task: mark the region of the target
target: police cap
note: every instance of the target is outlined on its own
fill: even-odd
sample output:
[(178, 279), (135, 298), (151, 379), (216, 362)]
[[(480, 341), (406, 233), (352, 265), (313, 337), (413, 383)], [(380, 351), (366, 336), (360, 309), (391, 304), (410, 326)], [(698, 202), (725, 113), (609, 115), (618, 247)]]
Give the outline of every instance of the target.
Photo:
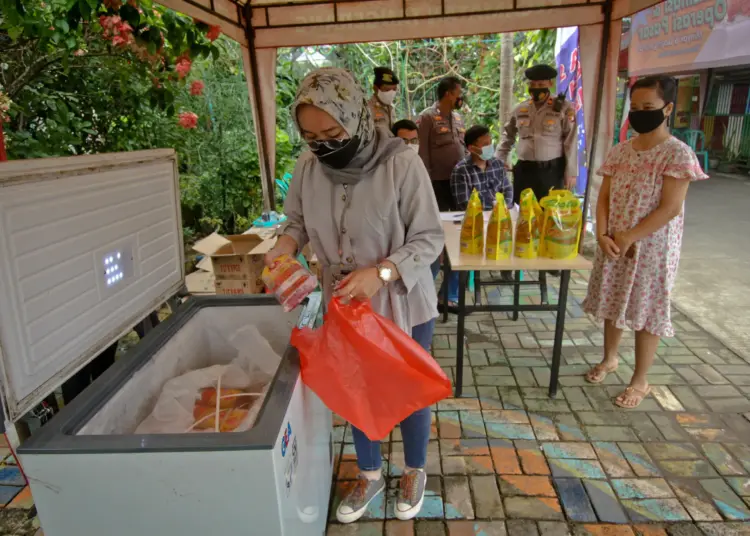
[(385, 84), (399, 84), (399, 80), (391, 69), (386, 67), (374, 67), (374, 85), (379, 86)]
[(551, 80), (557, 78), (557, 70), (553, 67), (548, 65), (540, 64), (531, 67), (526, 70), (525, 73), (526, 78), (531, 81), (536, 81)]

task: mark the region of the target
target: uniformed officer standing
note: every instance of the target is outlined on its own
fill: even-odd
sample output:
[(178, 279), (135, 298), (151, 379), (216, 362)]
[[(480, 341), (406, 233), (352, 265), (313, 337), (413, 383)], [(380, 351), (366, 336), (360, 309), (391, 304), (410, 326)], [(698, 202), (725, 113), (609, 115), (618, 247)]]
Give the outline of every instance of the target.
[(463, 106), (462, 87), (460, 79), (450, 76), (442, 79), (437, 86), (437, 102), (422, 112), (417, 121), (419, 128), (419, 153), (428, 171), (440, 210), (449, 211), (453, 209), (453, 198), (450, 186), (450, 176), (457, 163), (467, 155), (464, 139), (465, 129), (463, 121), (457, 110)]
[[(531, 188), (538, 199), (545, 197), (551, 188), (562, 188), (575, 189), (578, 171), (577, 131), (574, 105), (561, 94), (553, 99), (551, 92), (557, 73), (556, 69), (548, 65), (536, 65), (526, 70), (525, 74), (529, 82), (529, 92), (532, 97), (514, 108), (506, 124), (496, 156), (508, 166), (508, 158), (518, 136), (520, 140), (517, 147), (518, 163), (513, 167), (514, 183), (514, 198), (517, 203), (522, 189)], [(540, 279), (543, 303), (547, 303), (546, 275), (540, 271)]]
[(392, 70), (386, 67), (376, 67), (374, 70), (374, 93), (368, 102), (371, 114), (377, 127), (384, 128), (390, 132), (396, 120), (395, 110), (393, 105), (397, 92), (399, 83), (398, 79)]

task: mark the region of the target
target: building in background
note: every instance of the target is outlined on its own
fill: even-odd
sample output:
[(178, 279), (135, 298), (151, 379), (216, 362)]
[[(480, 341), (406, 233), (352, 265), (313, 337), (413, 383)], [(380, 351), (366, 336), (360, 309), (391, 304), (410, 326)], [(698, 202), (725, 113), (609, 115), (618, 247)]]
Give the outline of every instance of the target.
[(704, 133), (711, 160), (724, 171), (747, 171), (750, 167), (750, 60), (750, 4), (743, 0), (710, 0), (701, 2), (664, 2), (633, 16), (628, 29), (624, 25), (620, 66), (625, 88), (629, 78), (653, 74), (668, 74), (679, 78), (678, 98), (673, 119), (673, 126), (678, 135), (681, 130), (700, 130)]

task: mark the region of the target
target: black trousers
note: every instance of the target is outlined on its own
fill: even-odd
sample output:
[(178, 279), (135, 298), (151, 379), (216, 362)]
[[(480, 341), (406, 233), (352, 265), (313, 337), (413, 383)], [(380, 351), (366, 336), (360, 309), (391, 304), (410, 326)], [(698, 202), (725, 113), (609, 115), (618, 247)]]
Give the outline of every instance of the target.
[(455, 204), (452, 193), (449, 180), (443, 180), (441, 181), (431, 181), (433, 189), (438, 205), (440, 212), (446, 212), (454, 210)]
[[(549, 194), (550, 189), (560, 189), (564, 187), (565, 157), (543, 162), (527, 161), (519, 160), (513, 170), (514, 176), (514, 202), (519, 202), (521, 192), (527, 188), (532, 188), (538, 201)], [(539, 275), (541, 298), (542, 303), (548, 303), (546, 272), (540, 270)]]
[(543, 162), (526, 161), (519, 160), (513, 169), (514, 181), (514, 202), (519, 202), (521, 192), (527, 188), (531, 188), (539, 201), (548, 194), (549, 190), (553, 188), (559, 189), (564, 187), (565, 158), (560, 158)]
[(92, 382), (104, 373), (108, 368), (114, 364), (118, 343), (117, 341), (103, 351), (96, 357), (62, 385), (62, 392), (64, 403), (67, 405), (87, 387)]

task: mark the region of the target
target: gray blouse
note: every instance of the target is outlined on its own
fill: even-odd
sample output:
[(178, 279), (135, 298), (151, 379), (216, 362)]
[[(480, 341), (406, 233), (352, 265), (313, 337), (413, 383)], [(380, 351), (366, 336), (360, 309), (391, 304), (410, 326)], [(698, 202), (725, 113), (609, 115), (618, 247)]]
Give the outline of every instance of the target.
[[(437, 296), (430, 267), (444, 247), (444, 236), (438, 208), (426, 169), (418, 155), (412, 151), (402, 151), (385, 159), (370, 176), (348, 186), (334, 184), (325, 175), (321, 164), (309, 150), (299, 157), (285, 202), (285, 213), (288, 219), (284, 233), (294, 239), (300, 249), (309, 242), (323, 269), (323, 283), (326, 302), (331, 299), (335, 275), (339, 271), (373, 266), (387, 259), (398, 267), (401, 279), (380, 290), (371, 300), (374, 311), (392, 320), (407, 333), (411, 334), (411, 328), (437, 317)], [(348, 206), (342, 219), (347, 201)]]

